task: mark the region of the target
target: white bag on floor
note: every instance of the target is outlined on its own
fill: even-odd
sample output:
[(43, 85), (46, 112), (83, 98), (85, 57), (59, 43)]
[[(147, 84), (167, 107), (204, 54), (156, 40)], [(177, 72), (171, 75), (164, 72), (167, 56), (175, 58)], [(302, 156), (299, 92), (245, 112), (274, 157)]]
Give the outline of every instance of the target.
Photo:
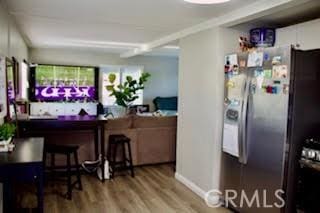
[[(105, 161), (104, 167), (105, 173), (105, 179), (110, 179), (109, 168), (109, 163), (106, 159)], [(100, 180), (102, 180), (102, 173), (101, 168), (100, 166), (97, 170), (97, 174)]]

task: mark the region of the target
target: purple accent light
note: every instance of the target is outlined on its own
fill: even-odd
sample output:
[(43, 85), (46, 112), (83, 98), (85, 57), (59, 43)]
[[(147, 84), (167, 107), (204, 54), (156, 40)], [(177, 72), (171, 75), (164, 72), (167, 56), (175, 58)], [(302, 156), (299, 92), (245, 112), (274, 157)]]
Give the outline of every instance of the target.
[(48, 100), (52, 101), (73, 100), (82, 100), (86, 98), (89, 100), (94, 100), (95, 98), (95, 87), (91, 86), (78, 86), (80, 87), (72, 86), (64, 86), (60, 87), (48, 86), (36, 86), (35, 91), (35, 96), (37, 100), (44, 101), (48, 101)]

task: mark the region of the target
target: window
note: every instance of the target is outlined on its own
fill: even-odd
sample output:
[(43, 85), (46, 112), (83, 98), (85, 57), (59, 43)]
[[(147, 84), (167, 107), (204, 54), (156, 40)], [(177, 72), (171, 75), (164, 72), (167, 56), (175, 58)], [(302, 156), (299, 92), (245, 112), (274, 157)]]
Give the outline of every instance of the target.
[(85, 99), (90, 100), (96, 100), (95, 75), (95, 67), (66, 66), (52, 65), (37, 65), (35, 72), (35, 100), (48, 101), (75, 100), (81, 100)]
[[(110, 97), (110, 92), (106, 90), (106, 86), (111, 84), (110, 83), (108, 78), (109, 74), (113, 73), (116, 74), (116, 80), (115, 84), (116, 86), (120, 84), (121, 83), (125, 82), (127, 76), (131, 76), (134, 80), (138, 80), (140, 77), (142, 73), (143, 68), (141, 67), (129, 67), (109, 66), (104, 66), (100, 68), (100, 69), (102, 73), (102, 83), (101, 96), (102, 94), (101, 100), (102, 104), (106, 106), (114, 105), (115, 103), (115, 97)], [(143, 104), (143, 90), (139, 90), (137, 95), (140, 97), (134, 101), (132, 105), (139, 105)]]

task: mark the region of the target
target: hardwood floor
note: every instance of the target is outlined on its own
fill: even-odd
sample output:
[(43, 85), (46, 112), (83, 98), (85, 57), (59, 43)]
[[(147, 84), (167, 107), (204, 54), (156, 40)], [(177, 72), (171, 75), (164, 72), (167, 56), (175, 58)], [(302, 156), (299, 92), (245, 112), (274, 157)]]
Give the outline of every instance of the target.
[[(158, 165), (154, 166), (140, 167), (135, 169), (136, 177), (132, 179), (129, 175), (125, 176), (118, 176), (113, 180), (102, 183), (95, 177), (87, 175), (82, 175), (83, 191), (74, 190), (72, 201), (67, 200), (57, 193), (66, 191), (65, 186), (58, 183), (46, 187), (45, 192), (45, 212), (49, 213), (68, 212), (88, 212), (92, 213), (99, 212), (115, 213), (130, 212), (136, 213), (153, 212), (165, 213), (176, 212), (190, 212), (217, 213), (230, 212), (224, 208), (214, 209), (207, 207), (203, 200), (174, 178), (174, 173), (170, 165)], [(21, 201), (23, 207), (33, 207), (29, 205), (35, 202), (35, 196), (27, 196), (28, 198)]]

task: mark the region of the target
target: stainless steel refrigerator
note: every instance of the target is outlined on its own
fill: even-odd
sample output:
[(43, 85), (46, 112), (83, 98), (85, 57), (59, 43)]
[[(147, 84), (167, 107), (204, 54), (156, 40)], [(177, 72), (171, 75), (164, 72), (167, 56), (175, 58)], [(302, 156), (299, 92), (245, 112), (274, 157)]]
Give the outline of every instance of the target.
[[(237, 196), (232, 198), (233, 203), (228, 203), (230, 208), (240, 212), (294, 212), (296, 178), (298, 169), (298, 159), (302, 142), (314, 127), (320, 123), (320, 86), (320, 54), (320, 50), (306, 51), (295, 50), (290, 47), (267, 48), (248, 53), (242, 53), (228, 54), (225, 58), (225, 100), (221, 179), (221, 190), (226, 200), (227, 189), (237, 191)], [(285, 206), (281, 208), (274, 205), (276, 203), (281, 205), (279, 198), (275, 194), (280, 188), (284, 193), (277, 192), (285, 202)], [(253, 205), (247, 205), (243, 192), (249, 201), (253, 201)]]

